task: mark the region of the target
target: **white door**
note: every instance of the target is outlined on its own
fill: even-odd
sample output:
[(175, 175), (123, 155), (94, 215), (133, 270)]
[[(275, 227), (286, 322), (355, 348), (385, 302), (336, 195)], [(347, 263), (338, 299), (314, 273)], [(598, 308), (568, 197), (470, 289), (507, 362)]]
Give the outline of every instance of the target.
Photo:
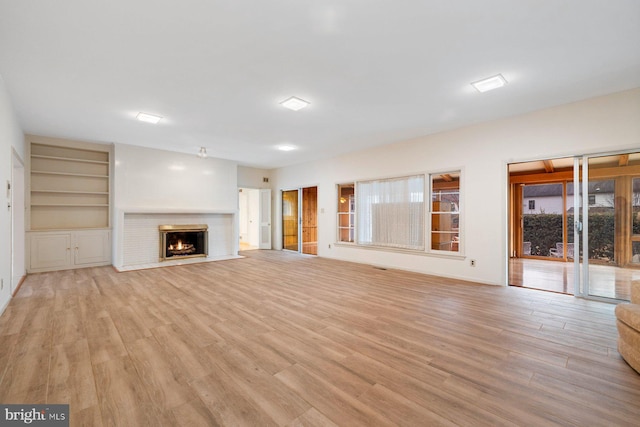
[(239, 194), (239, 233), (241, 242), (248, 242), (249, 226), (249, 218), (248, 195), (249, 190), (241, 188)]
[(260, 195), (259, 211), (260, 213), (260, 228), (259, 249), (272, 249), (271, 234), (271, 189), (260, 189)]

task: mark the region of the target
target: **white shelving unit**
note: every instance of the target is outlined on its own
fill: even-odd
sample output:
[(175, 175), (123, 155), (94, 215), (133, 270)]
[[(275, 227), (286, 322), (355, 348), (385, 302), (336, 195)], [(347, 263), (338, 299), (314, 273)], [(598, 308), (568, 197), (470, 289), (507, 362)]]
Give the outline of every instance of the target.
[(107, 145), (28, 136), (27, 140), (29, 169), (27, 202), (28, 210), (27, 221), (29, 233), (29, 269), (31, 272), (110, 264), (111, 147)]

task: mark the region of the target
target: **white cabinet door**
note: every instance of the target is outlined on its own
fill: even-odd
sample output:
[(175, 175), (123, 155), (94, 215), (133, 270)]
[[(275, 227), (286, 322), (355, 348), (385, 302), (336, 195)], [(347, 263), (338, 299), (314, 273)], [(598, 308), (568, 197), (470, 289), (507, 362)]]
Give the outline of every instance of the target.
[(74, 232), (74, 265), (81, 265), (107, 263), (110, 261), (111, 250), (110, 239), (110, 232), (103, 230), (92, 230), (90, 231), (78, 231)]
[(71, 233), (48, 234), (36, 234), (31, 236), (30, 243), (30, 269), (59, 269), (71, 266), (72, 262), (71, 255)]

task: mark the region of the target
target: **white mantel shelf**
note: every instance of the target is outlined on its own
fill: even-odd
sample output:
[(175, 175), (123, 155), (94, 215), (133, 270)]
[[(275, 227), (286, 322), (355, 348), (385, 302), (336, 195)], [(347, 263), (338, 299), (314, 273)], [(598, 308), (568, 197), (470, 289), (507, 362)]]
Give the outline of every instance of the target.
[(191, 208), (177, 208), (173, 207), (169, 208), (160, 208), (130, 207), (120, 207), (116, 210), (123, 214), (237, 214), (237, 210), (214, 209), (210, 208), (197, 209)]

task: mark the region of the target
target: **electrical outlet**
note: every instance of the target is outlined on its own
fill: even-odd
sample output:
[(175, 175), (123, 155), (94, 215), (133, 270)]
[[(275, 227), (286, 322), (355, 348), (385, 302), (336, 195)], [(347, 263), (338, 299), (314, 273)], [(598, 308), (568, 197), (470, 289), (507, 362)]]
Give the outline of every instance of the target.
[(328, 248), (331, 249), (331, 244), (330, 245), (329, 243)]
[(0, 290), (2, 290), (4, 286), (3, 282), (5, 281), (1, 278), (0, 279)]
[(470, 265), (471, 267), (475, 267), (476, 265), (476, 261), (475, 259), (471, 259), (470, 261)]

